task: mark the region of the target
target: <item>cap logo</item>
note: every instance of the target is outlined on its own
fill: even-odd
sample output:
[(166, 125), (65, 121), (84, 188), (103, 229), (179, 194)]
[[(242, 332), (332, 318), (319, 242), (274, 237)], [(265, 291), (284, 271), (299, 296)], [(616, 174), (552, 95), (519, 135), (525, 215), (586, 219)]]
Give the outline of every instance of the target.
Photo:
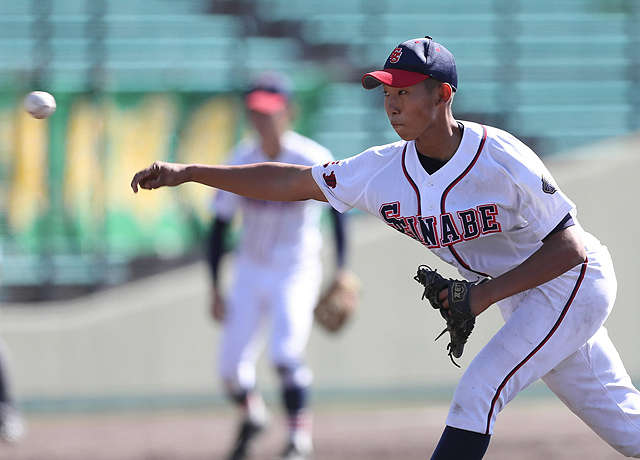
[(397, 46), (392, 52), (389, 57), (389, 62), (392, 63), (397, 63), (400, 59), (402, 52), (402, 48), (398, 47)]

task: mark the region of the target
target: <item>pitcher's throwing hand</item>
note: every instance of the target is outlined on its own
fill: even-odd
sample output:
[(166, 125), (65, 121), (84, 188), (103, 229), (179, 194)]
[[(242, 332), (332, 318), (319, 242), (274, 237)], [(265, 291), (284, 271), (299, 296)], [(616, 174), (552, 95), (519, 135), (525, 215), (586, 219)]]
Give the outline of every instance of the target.
[(133, 178), (131, 183), (131, 187), (134, 193), (138, 193), (138, 187), (149, 190), (159, 188), (165, 186), (176, 186), (188, 181), (186, 164), (170, 163), (160, 161), (156, 161), (150, 166), (136, 173)]

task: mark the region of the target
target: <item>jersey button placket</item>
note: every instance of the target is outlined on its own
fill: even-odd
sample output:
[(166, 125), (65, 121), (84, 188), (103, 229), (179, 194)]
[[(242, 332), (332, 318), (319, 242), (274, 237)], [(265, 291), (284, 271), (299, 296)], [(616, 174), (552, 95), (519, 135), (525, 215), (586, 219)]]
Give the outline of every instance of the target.
[(429, 191), (429, 195), (431, 198), (427, 209), (429, 214), (433, 216), (434, 207), (432, 195), (433, 193), (434, 184), (431, 182), (427, 182), (427, 187)]

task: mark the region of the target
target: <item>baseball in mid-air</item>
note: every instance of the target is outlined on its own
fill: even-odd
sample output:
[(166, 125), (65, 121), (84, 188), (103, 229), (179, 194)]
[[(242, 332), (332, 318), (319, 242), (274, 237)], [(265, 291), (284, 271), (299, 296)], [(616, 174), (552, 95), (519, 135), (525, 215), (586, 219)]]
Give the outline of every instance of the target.
[(39, 119), (43, 119), (48, 117), (56, 111), (56, 102), (54, 97), (50, 93), (42, 91), (32, 91), (24, 98), (24, 109), (35, 118)]

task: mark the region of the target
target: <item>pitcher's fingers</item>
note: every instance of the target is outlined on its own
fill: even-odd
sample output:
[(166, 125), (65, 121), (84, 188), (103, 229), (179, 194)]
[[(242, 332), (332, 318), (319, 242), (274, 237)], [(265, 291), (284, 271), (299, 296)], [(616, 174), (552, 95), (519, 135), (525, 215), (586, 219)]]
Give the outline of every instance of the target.
[(446, 309), (447, 308), (449, 308), (448, 301), (448, 289), (444, 289), (442, 290), (441, 290), (438, 297), (442, 306)]
[(144, 172), (144, 170), (136, 173), (133, 178), (131, 182), (131, 187), (134, 193), (138, 193), (138, 184), (139, 184)]
[(135, 174), (131, 185), (136, 193), (139, 187), (144, 189), (148, 189), (147, 183), (150, 178), (153, 177), (154, 173), (151, 167), (142, 170)]
[(156, 175), (155, 177), (151, 178), (151, 177), (146, 179), (141, 185), (143, 188), (151, 190), (154, 189), (158, 188), (164, 185), (160, 176), (161, 175)]
[(155, 162), (154, 164), (138, 172), (134, 177), (132, 184), (132, 188), (135, 182), (136, 187), (134, 191), (135, 191), (139, 188), (146, 189), (151, 189), (149, 182), (153, 179), (158, 177), (158, 173), (157, 168)]

